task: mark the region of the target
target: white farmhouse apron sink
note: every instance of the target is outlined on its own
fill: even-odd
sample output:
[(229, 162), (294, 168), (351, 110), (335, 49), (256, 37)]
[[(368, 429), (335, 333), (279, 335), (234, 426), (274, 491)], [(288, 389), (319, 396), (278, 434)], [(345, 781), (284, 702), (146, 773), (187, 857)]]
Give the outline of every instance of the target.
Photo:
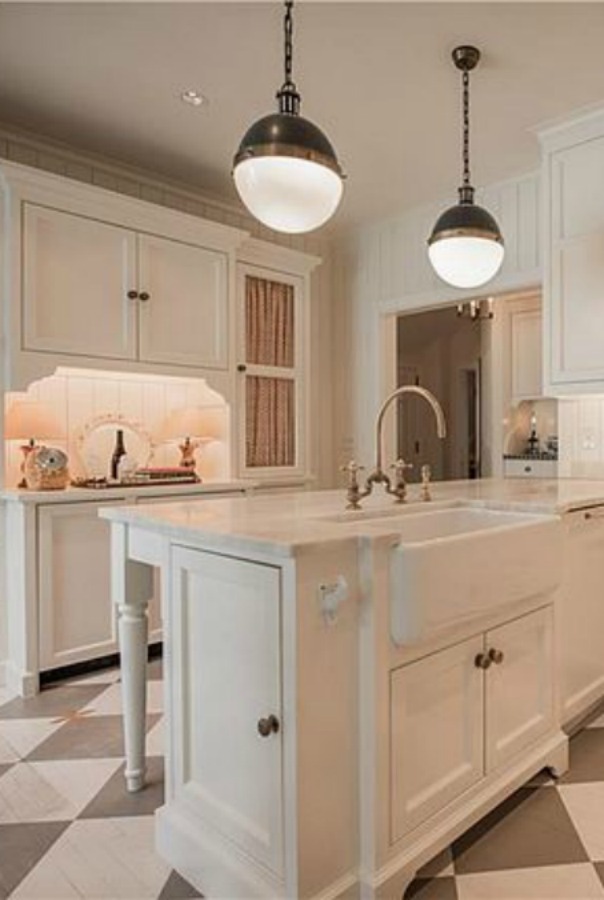
[(406, 644), (426, 639), (436, 633), (472, 618), (491, 613), (504, 606), (554, 590), (562, 580), (562, 525), (557, 517), (471, 508), (452, 508), (413, 515), (396, 523), (400, 541), (392, 551), (390, 572), (391, 634), (396, 644)]

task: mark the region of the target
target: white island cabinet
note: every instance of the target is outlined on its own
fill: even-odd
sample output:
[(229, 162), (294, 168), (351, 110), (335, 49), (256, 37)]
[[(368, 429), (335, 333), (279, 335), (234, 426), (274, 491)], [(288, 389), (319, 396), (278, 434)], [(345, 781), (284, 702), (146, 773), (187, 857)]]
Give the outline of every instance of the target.
[[(342, 492), (311, 492), (176, 506), (104, 509), (100, 515), (111, 522), (113, 599), (118, 609), (123, 668), (127, 788), (135, 792), (144, 786), (146, 602), (129, 589), (130, 576), (140, 564), (160, 567), (165, 649), (167, 748), (166, 802), (156, 815), (156, 844), (161, 855), (206, 896), (229, 898), (399, 898), (420, 867), (544, 766), (559, 775), (568, 767), (568, 740), (560, 728), (554, 651), (555, 607), (562, 578), (562, 526), (557, 503), (539, 487), (521, 499), (522, 487), (503, 481), (436, 485), (432, 505), (414, 502), (395, 510), (386, 498), (371, 498), (367, 512), (345, 512)], [(457, 594), (454, 619), (446, 599), (453, 580), (442, 578), (433, 612), (412, 635), (396, 629), (401, 620), (401, 558), (420, 577), (435, 552), (444, 566), (475, 587), (508, 556), (519, 540), (540, 550), (504, 581), (511, 593)], [(477, 562), (476, 546), (504, 549)], [(464, 552), (472, 564), (467, 577), (457, 564)], [(422, 577), (407, 581), (409, 591), (422, 590)], [(514, 514), (505, 511), (506, 498), (514, 502)]]

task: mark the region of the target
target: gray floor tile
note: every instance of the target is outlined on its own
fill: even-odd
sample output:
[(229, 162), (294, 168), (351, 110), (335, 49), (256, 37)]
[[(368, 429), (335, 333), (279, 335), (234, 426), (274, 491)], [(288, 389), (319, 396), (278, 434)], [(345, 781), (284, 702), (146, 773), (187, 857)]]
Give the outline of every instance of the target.
[[(29, 761), (95, 758), (108, 758), (124, 756), (123, 729), (121, 715), (108, 715), (106, 716), (94, 716), (69, 721), (36, 747), (28, 757)], [(160, 715), (152, 714), (147, 716), (147, 731), (159, 720)]]
[(147, 783), (142, 791), (134, 793), (126, 792), (124, 774), (125, 765), (119, 768), (80, 814), (79, 818), (108, 818), (124, 816), (131, 816), (152, 815), (155, 811), (164, 801), (164, 772), (163, 757), (149, 757), (147, 761)]
[(193, 898), (200, 898), (204, 896), (199, 892), (175, 871), (172, 871), (157, 900), (193, 900)]
[(68, 826), (70, 822), (49, 822), (45, 823), (24, 823), (5, 825), (0, 825), (0, 898), (7, 898), (28, 873), (40, 860)]
[(595, 862), (594, 867), (603, 885), (604, 885), (604, 862)]
[(407, 890), (404, 895), (404, 900), (411, 900), (411, 898), (417, 898), (417, 900), (457, 900), (458, 896), (454, 877), (447, 876), (438, 878), (424, 879), (418, 878), (413, 881)]
[(0, 764), (0, 778), (2, 777), (4, 773), (13, 767), (14, 763), (7, 763), (5, 764)]
[(476, 872), (568, 864), (588, 861), (588, 856), (555, 786), (531, 789), (521, 789), (457, 840), (453, 845), (456, 875)]
[(147, 669), (147, 678), (150, 680), (162, 680), (163, 676), (163, 662), (161, 658), (157, 658), (149, 662)]
[(60, 685), (45, 689), (35, 696), (28, 699), (17, 697), (0, 707), (0, 719), (50, 718), (63, 716), (70, 717), (74, 712), (82, 710), (107, 688), (106, 684), (99, 685)]
[(570, 743), (570, 767), (568, 772), (560, 778), (560, 783), (574, 783), (604, 781), (604, 728), (588, 728), (574, 736)]

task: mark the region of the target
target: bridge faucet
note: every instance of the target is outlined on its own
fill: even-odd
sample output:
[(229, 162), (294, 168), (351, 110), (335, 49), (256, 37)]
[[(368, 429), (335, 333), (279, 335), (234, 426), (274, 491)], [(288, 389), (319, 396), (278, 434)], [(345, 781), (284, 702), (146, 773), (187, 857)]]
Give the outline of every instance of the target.
[(412, 466), (400, 458), (390, 468), (394, 469), (395, 475), (393, 487), (391, 479), (383, 470), (383, 439), (382, 434), (384, 417), (391, 404), (399, 397), (405, 394), (414, 394), (424, 398), (430, 406), (434, 413), (436, 421), (437, 436), (441, 439), (446, 438), (446, 423), (444, 413), (437, 399), (428, 389), (415, 385), (403, 385), (391, 393), (383, 403), (378, 413), (376, 424), (376, 461), (374, 469), (368, 476), (363, 489), (359, 487), (357, 473), (361, 470), (354, 462), (342, 468), (349, 474), (349, 484), (347, 492), (348, 509), (360, 509), (359, 501), (371, 493), (374, 485), (380, 483), (384, 485), (386, 492), (396, 497), (396, 502), (401, 503), (405, 502), (407, 489), (405, 471)]

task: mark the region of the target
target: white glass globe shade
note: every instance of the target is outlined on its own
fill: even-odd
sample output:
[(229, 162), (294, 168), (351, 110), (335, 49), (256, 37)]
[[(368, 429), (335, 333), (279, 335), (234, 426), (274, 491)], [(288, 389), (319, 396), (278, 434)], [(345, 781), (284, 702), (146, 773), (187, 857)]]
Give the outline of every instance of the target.
[(431, 264), (439, 277), (452, 286), (460, 288), (474, 288), (484, 285), (494, 277), (500, 269), (504, 256), (504, 247), (502, 243), (492, 239), (473, 236), (454, 236), (438, 240), (429, 245), (428, 251)]
[(234, 180), (241, 199), (253, 216), (272, 229), (289, 233), (301, 233), (313, 230), (325, 223), (334, 213), (341, 199), (343, 188), (342, 179), (336, 172), (324, 165), (308, 160), (294, 157), (274, 156), (265, 156), (247, 159), (238, 163), (234, 170)]

